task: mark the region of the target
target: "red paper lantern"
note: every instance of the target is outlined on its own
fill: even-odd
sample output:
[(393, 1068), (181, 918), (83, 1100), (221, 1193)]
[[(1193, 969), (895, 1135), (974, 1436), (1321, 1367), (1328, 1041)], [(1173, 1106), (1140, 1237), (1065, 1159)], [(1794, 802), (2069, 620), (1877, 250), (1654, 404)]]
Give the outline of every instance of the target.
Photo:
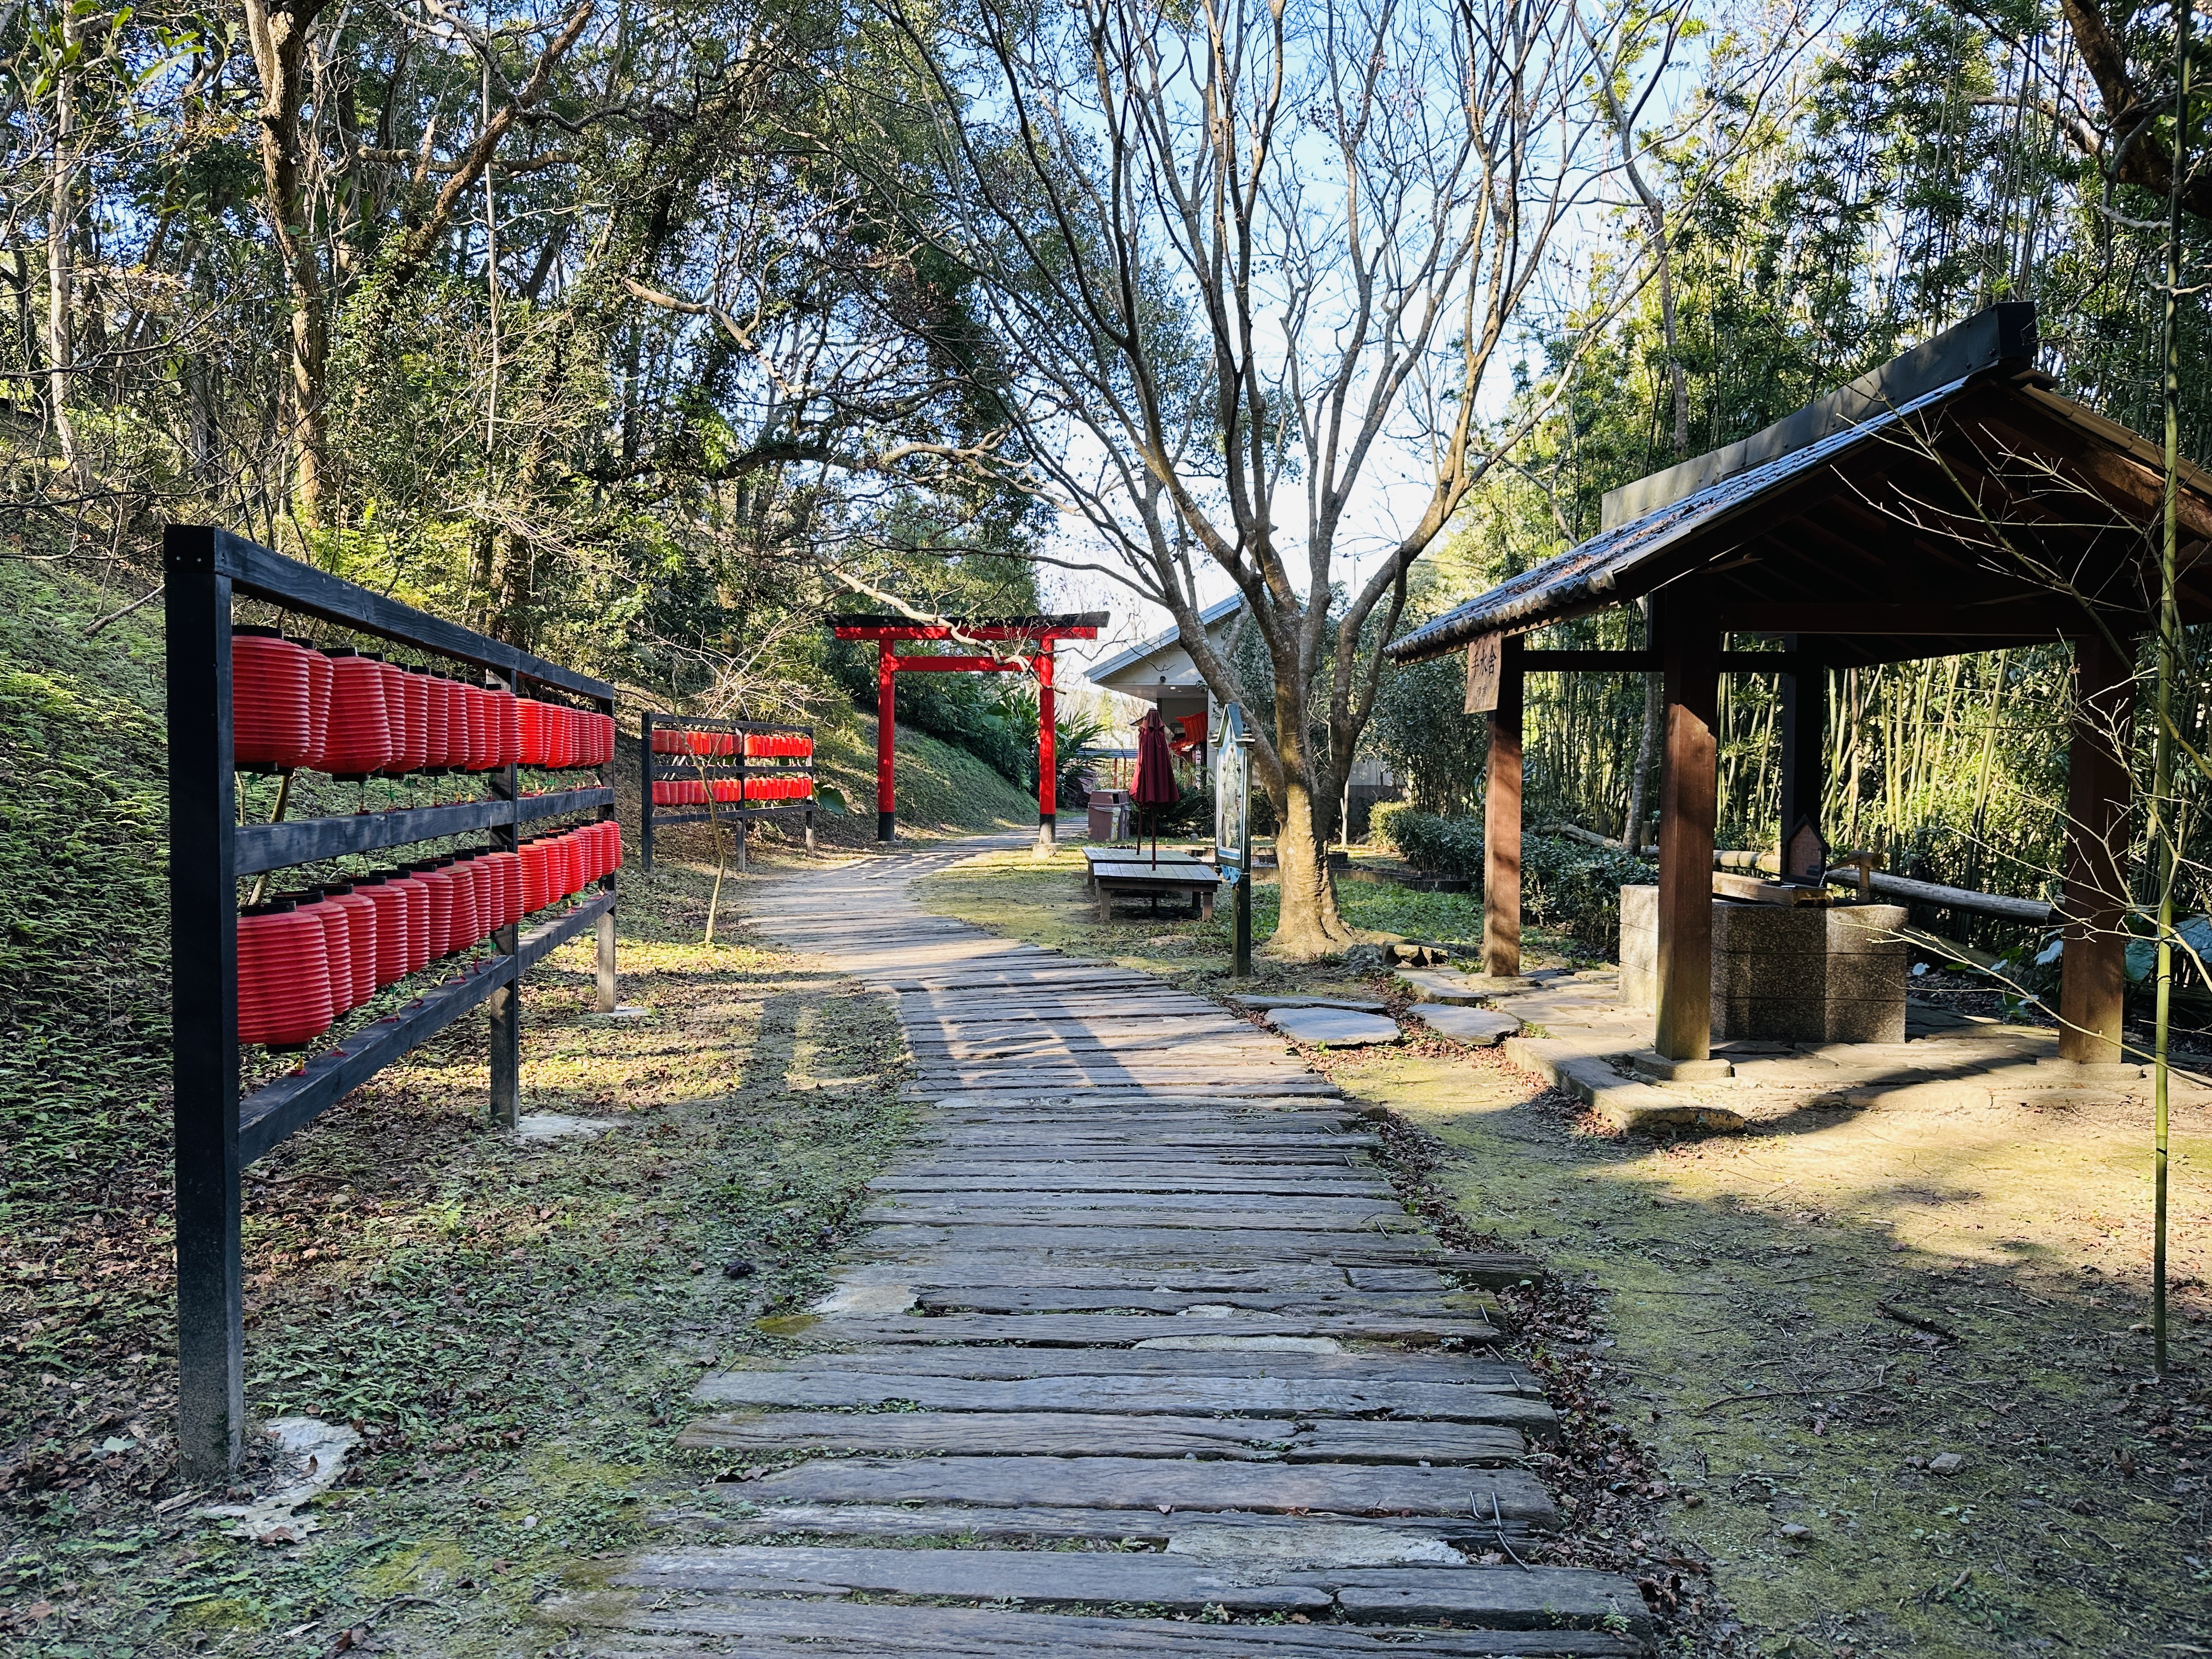
[(540, 768), (544, 765), (546, 752), (546, 705), (538, 700), (518, 698), (518, 727), (520, 734), (519, 764)]
[(551, 901), (549, 865), (550, 860), (548, 843), (541, 839), (525, 843), (519, 850), (521, 872), (520, 886), (522, 910), (525, 915), (531, 915), (546, 907)]
[(495, 748), (490, 696), (487, 689), (479, 685), (463, 684), (460, 688), (465, 702), (465, 769), (471, 771), (483, 771), (490, 766)]
[(296, 914), (313, 919), (323, 929), (327, 992), (332, 1019), (343, 1015), (352, 1007), (352, 959), (349, 917), (344, 909), (310, 891), (279, 895), (294, 902)]
[(407, 894), (398, 884), (398, 872), (384, 870), (355, 879), (355, 891), (370, 901), (375, 911), (374, 982), (378, 989), (397, 981), (408, 972)]
[(497, 768), (519, 764), (521, 757), (520, 702), (510, 690), (495, 689), (489, 693), (491, 718), (494, 734), (492, 764)]
[(364, 778), (385, 767), (391, 758), (392, 748), (381, 663), (348, 647), (329, 652), (332, 676), (327, 731), (323, 752), (324, 768), (333, 776), (349, 780)]
[(327, 770), (324, 759), (333, 672), (329, 658), (303, 640), (287, 636), (289, 642), (300, 647), (306, 655), (309, 672), (309, 754), (302, 764), (310, 769)]
[(234, 628), (232, 637), (233, 763), (242, 768), (289, 769), (306, 763), (312, 751), (310, 669), (307, 650), (268, 628)]
[(349, 933), (349, 989), (344, 1005), (348, 1011), (368, 1002), (376, 988), (377, 929), (378, 907), (368, 895), (356, 891), (352, 883), (326, 884), (315, 890), (325, 901), (339, 908), (346, 914)]
[(423, 770), (443, 772), (451, 767), (447, 732), (450, 720), (451, 682), (443, 676), (427, 670), (418, 677), (422, 682), (425, 704)]
[(446, 871), (453, 878), (453, 895), (449, 937), (449, 951), (456, 955), (471, 948), (483, 936), (477, 925), (477, 883), (471, 860), (456, 859), (449, 863)]
[(390, 750), (386, 763), (378, 770), (380, 775), (398, 776), (411, 769), (405, 762), (411, 736), (407, 711), (406, 673), (395, 664), (386, 661), (376, 653), (363, 653), (365, 658), (378, 664), (383, 684)]
[(409, 770), (420, 770), (428, 763), (430, 678), (419, 672), (406, 672), (403, 677), (406, 717), (406, 749), (402, 759)]
[(470, 732), (468, 712), (467, 687), (458, 680), (449, 680), (450, 689), (447, 724), (448, 768), (454, 770), (466, 769), (469, 763)]
[(333, 1020), (325, 933), (319, 917), (300, 914), (292, 900), (281, 900), (248, 908), (238, 920), (238, 1037), (241, 1042), (284, 1049), (302, 1047), (329, 1028)]
[(397, 872), (387, 877), (388, 884), (401, 890), (405, 901), (405, 921), (404, 974), (420, 972), (431, 959), (430, 896), (428, 885), (414, 869)]
[(520, 860), (515, 852), (501, 851), (490, 855), (499, 879), (499, 927), (516, 926), (523, 914)]
[(503, 923), (501, 918), (504, 907), (498, 872), (488, 851), (467, 861), (474, 883), (476, 930), (473, 943), (484, 939)]
[(449, 871), (434, 864), (417, 867), (417, 876), (428, 891), (428, 933), (429, 960), (440, 960), (452, 953), (456, 883)]

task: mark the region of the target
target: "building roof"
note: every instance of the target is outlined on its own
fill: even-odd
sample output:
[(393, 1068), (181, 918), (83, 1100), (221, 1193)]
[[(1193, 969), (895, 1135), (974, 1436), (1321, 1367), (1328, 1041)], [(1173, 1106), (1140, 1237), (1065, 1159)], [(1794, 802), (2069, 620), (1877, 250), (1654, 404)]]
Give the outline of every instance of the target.
[[(1609, 493), (1600, 533), (1392, 641), (1385, 654), (1401, 664), (1437, 656), (1486, 635), (1516, 634), (1626, 602), (1684, 580), (1720, 609), (1723, 629), (1855, 636), (1831, 660), (1889, 661), (2084, 629), (2084, 600), (2124, 619), (2143, 612), (2143, 527), (2155, 523), (2163, 479), (2158, 447), (2057, 394), (2033, 367), (2033, 307), (2011, 303), (1986, 311), (1747, 440)], [(2185, 565), (2193, 563), (2212, 538), (2212, 479), (2190, 466), (2184, 470)], [(2185, 592), (2185, 607), (2212, 615), (2212, 589)], [(1935, 622), (1916, 623), (1915, 603)]]
[[(1108, 677), (1135, 666), (1151, 655), (1181, 643), (1180, 627), (1172, 627), (1150, 639), (1129, 647), (1087, 668), (1086, 676), (1095, 683), (1101, 683)], [(1242, 593), (1233, 593), (1199, 611), (1200, 625), (1207, 628), (1237, 611), (1245, 602)]]

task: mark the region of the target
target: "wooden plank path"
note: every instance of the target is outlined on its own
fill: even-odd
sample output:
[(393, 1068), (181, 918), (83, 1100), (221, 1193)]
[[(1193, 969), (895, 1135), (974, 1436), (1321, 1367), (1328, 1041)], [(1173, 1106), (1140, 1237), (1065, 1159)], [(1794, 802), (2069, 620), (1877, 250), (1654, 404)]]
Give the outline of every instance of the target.
[(848, 1655), (936, 1659), (1155, 1653), (1217, 1659), (1373, 1655), (1620, 1656), (1642, 1653), (1650, 1623), (1636, 1586), (1608, 1573), (1517, 1565), (1559, 1515), (1525, 1455), (1556, 1426), (1534, 1380), (1494, 1353), (1491, 1307), (1479, 1288), (1528, 1264), (1449, 1251), (1395, 1200), (1361, 1117), (1279, 1042), (1213, 1005), (1142, 975), (1002, 939), (920, 911), (906, 884), (967, 854), (968, 848), (886, 854), (749, 887), (750, 910), (769, 938), (820, 956), (895, 999), (915, 1064), (909, 1094), (930, 1107), (924, 1136), (874, 1183), (862, 1231), (803, 1337), (821, 1349), (780, 1364), (707, 1376), (682, 1444), (804, 1462), (718, 1489), (684, 1515), (716, 1541), (659, 1549), (629, 1564), (597, 1616), (601, 1655)]

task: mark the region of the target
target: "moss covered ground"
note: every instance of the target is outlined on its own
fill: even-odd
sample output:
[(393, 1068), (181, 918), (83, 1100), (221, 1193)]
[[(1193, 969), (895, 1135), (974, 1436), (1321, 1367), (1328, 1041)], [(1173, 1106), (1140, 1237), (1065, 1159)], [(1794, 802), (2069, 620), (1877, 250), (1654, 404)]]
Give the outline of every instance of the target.
[[(88, 633), (120, 598), (16, 562), (0, 569), (0, 1650), (58, 1659), (182, 1654), (326, 1655), (404, 1618), (417, 1646), (447, 1655), (541, 1650), (562, 1638), (530, 1622), (532, 1601), (641, 1540), (650, 1502), (721, 1473), (714, 1456), (673, 1448), (702, 1369), (778, 1347), (754, 1322), (804, 1305), (867, 1179), (901, 1141), (899, 1042), (886, 1006), (726, 927), (717, 946), (699, 945), (709, 872), (672, 848), (652, 878), (625, 871), (619, 922), (622, 997), (651, 1015), (617, 1023), (591, 1015), (588, 946), (573, 942), (534, 972), (525, 990), (524, 1111), (585, 1118), (605, 1132), (530, 1145), (489, 1131), (483, 1023), (465, 1020), (248, 1170), (244, 1214), (248, 1407), (258, 1418), (304, 1414), (356, 1427), (366, 1443), (338, 1486), (305, 1511), (307, 1541), (258, 1543), (192, 1511), (208, 1497), (180, 1487), (175, 1463), (161, 644), (155, 608)], [(982, 788), (924, 740), (908, 776), (945, 776), (948, 814)], [(267, 1486), (266, 1458), (253, 1459), (240, 1490)]]
[(402, 1610), (417, 1639), (447, 1655), (544, 1648), (561, 1635), (529, 1626), (532, 1602), (643, 1540), (645, 1504), (719, 1474), (714, 1456), (673, 1449), (700, 1371), (777, 1346), (752, 1322), (803, 1304), (864, 1188), (903, 1133), (896, 1024), (882, 1002), (744, 941), (699, 945), (706, 872), (671, 866), (624, 880), (621, 994), (651, 1015), (616, 1024), (592, 1014), (588, 945), (567, 945), (532, 977), (526, 997), (524, 1111), (589, 1119), (606, 1132), (529, 1146), (487, 1130), (482, 1024), (465, 1021), (252, 1169), (245, 1209), (249, 1408), (258, 1416), (304, 1415), (356, 1426), (367, 1446), (338, 1487), (306, 1513), (321, 1529), (303, 1544), (264, 1547), (192, 1515), (174, 1478), (166, 1146), (149, 1121), (131, 1141), (86, 1143), (32, 1195), (15, 1195), (9, 1276), (7, 1519), (0, 1523), (0, 1607), (26, 1655), (327, 1653), (338, 1633)]
[[(2055, 1095), (1990, 1104), (1807, 1113), (1750, 1136), (1665, 1144), (1617, 1138), (1496, 1054), (1425, 1036), (1388, 1048), (1310, 1054), (1341, 1086), (1391, 1112), (1410, 1192), (1468, 1239), (1528, 1249), (1548, 1268), (1548, 1294), (1522, 1300), (1519, 1351), (1543, 1371), (1571, 1429), (1571, 1456), (1547, 1471), (1564, 1491), (1580, 1558), (1637, 1572), (1662, 1596), (1711, 1596), (1674, 1639), (1685, 1652), (1837, 1658), (2091, 1654), (2121, 1659), (2212, 1651), (2212, 1392), (2207, 1389), (2206, 1223), (2212, 1222), (2212, 1121), (2185, 1113), (2177, 1122), (2174, 1171), (2175, 1364), (2163, 1382), (2151, 1376), (2146, 1320), (2148, 1134), (2141, 1110)], [(972, 859), (925, 882), (926, 903), (995, 931), (1172, 975), (1201, 992), (1227, 989), (1224, 926), (1131, 918), (1100, 927), (1072, 850), (1048, 866), (1017, 854)], [(1464, 896), (1370, 892), (1347, 883), (1345, 908), (1361, 924), (1443, 940), (1471, 925)], [(1337, 989), (1405, 1003), (1404, 987), (1318, 965), (1265, 969), (1264, 988)], [(1559, 939), (1536, 939), (1530, 965), (1559, 959)]]

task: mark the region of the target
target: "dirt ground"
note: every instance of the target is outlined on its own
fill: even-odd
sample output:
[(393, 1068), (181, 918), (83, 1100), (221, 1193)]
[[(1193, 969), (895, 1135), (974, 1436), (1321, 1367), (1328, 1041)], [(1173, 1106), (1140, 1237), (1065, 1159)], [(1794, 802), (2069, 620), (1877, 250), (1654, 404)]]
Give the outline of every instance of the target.
[[(2212, 1218), (2212, 1115), (2194, 1106), (2176, 1113), (2171, 1224), (2173, 1343), (2167, 1378), (2152, 1376), (2148, 1323), (2149, 1117), (2141, 1104), (2052, 1091), (1989, 1103), (1764, 1112), (1744, 1135), (1663, 1144), (1609, 1136), (1571, 1102), (1498, 1057), (1430, 1036), (1390, 1048), (1314, 1054), (1313, 1063), (1407, 1126), (1428, 1189), (1451, 1202), (1471, 1231), (1541, 1256), (1561, 1292), (1535, 1312), (1523, 1339), (1570, 1413), (1602, 1414), (1622, 1479), (1569, 1484), (1579, 1545), (1692, 1594), (1708, 1582), (1717, 1596), (1677, 1639), (1683, 1651), (1809, 1656), (2086, 1654), (2124, 1659), (2212, 1651), (2212, 1297), (2206, 1290), (2206, 1222)], [(1079, 860), (1068, 853), (1048, 866), (1007, 856), (971, 861), (930, 879), (924, 902), (996, 930), (1145, 967), (1214, 994), (1230, 989), (1222, 924), (1133, 918), (1103, 929), (1081, 894)], [(1346, 989), (1404, 1002), (1402, 988), (1331, 980), (1328, 968), (1265, 969), (1264, 988)], [(1456, 911), (1421, 927), (1409, 896), (1394, 895), (1387, 927), (1449, 939)]]

